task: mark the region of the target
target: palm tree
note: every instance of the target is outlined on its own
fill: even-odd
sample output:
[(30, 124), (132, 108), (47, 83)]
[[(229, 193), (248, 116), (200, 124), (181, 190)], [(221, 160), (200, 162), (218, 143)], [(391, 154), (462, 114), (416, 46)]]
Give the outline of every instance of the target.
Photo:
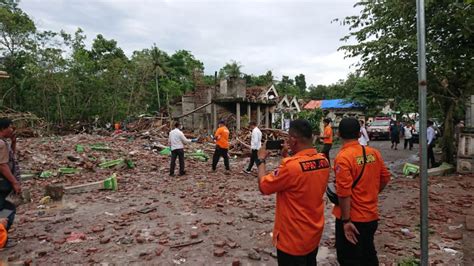
[(243, 67), (240, 63), (235, 61), (236, 60), (232, 60), (231, 62), (226, 64), (219, 72), (219, 74), (220, 78), (224, 78), (228, 77), (233, 78), (237, 78), (242, 76), (241, 68)]

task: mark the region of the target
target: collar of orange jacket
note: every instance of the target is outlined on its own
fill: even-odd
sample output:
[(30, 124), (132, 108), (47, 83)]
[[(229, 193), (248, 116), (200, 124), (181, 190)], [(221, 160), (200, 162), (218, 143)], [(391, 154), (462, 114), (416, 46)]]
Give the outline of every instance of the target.
[(316, 149), (312, 148), (306, 148), (308, 149), (304, 149), (296, 153), (295, 156), (312, 155), (317, 154), (317, 153)]
[(351, 146), (359, 145), (359, 144), (358, 140), (351, 140), (351, 141), (344, 143), (342, 148), (345, 148)]

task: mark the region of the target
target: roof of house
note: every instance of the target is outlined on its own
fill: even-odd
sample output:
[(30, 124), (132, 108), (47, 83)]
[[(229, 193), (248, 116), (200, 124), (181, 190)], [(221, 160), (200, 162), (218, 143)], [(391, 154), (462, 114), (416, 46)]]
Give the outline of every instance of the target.
[(312, 100), (308, 102), (304, 107), (304, 109), (307, 109), (312, 110), (318, 108), (320, 108), (322, 100)]
[(249, 98), (257, 98), (261, 96), (269, 87), (270, 86), (254, 86), (252, 87), (247, 87), (246, 90), (246, 97)]

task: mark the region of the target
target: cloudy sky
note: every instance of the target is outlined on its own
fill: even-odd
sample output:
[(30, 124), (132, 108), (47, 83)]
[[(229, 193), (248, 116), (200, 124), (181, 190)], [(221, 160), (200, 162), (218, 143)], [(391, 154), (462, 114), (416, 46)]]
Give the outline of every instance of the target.
[(169, 53), (182, 49), (191, 51), (193, 55), (204, 63), (206, 73), (211, 74), (218, 70), (227, 62), (234, 60), (243, 65), (242, 72), (249, 74), (263, 75), (267, 70), (272, 70), (276, 78), (280, 79), (283, 74), (293, 77), (301, 73), (305, 75), (308, 84), (330, 84), (346, 77), (354, 68), (350, 67), (356, 59), (344, 59), (344, 53), (336, 51), (338, 47), (345, 44), (338, 40), (347, 33), (347, 28), (342, 26), (338, 22), (330, 23), (334, 19), (359, 13), (353, 6), (356, 0), (123, 0), (21, 0), (20, 7), (33, 18), (38, 28), (58, 31), (62, 29), (72, 33), (79, 27), (83, 29), (90, 42), (98, 33), (118, 41), (118, 45), (130, 55), (132, 51), (150, 47), (155, 43), (161, 49)]

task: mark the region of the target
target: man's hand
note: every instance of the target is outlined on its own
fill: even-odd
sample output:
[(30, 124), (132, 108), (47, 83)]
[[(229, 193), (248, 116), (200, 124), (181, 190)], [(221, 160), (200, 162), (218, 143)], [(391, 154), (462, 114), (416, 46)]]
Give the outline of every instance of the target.
[(266, 148), (266, 144), (265, 142), (263, 146), (262, 144), (262, 146), (259, 150), (257, 154), (259, 160), (263, 160), (267, 158), (269, 154), (270, 153), (266, 150), (265, 146)]
[(353, 223), (352, 222), (348, 222), (344, 224), (343, 223), (344, 234), (347, 240), (351, 243), (355, 245), (356, 245), (358, 241), (356, 235), (359, 235), (359, 233), (357, 229)]
[(20, 194), (22, 189), (21, 190), (21, 186), (19, 182), (14, 182), (12, 185), (14, 190), (16, 194)]

